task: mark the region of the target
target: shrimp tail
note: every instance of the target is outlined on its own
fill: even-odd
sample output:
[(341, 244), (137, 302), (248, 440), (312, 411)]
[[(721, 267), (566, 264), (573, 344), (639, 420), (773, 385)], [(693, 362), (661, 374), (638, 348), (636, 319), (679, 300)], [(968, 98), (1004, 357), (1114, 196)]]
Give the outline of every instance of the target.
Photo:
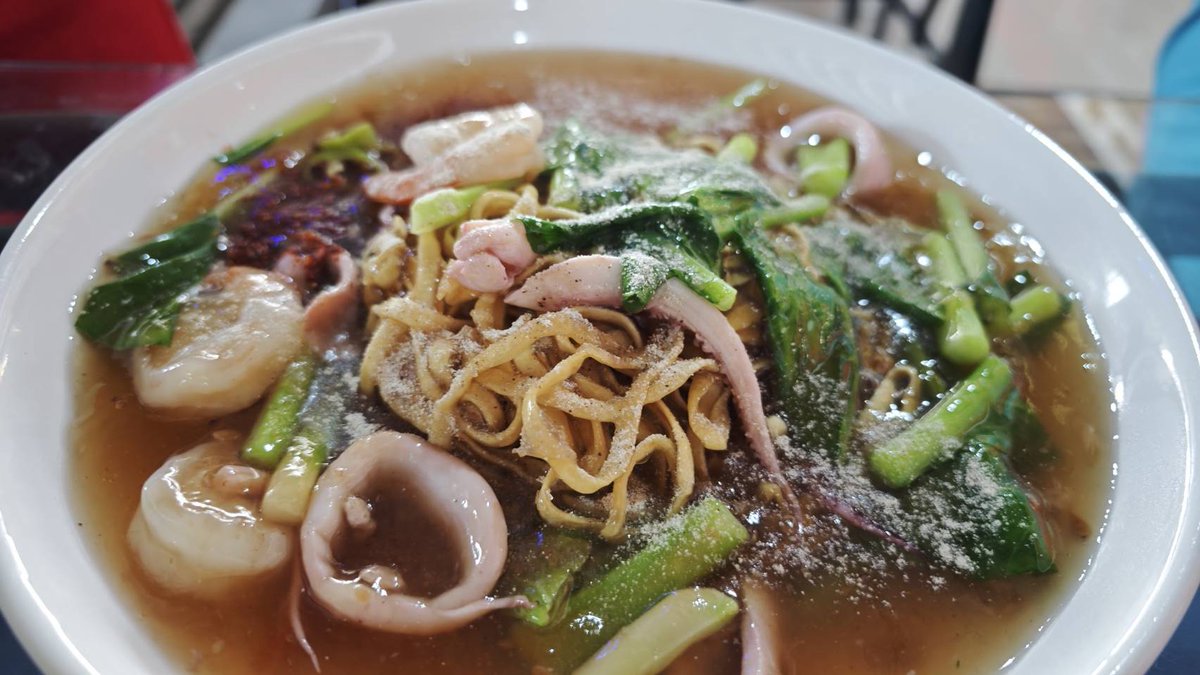
[(373, 176), (366, 180), (364, 189), (369, 198), (378, 202), (395, 205), (406, 205), (420, 195), (434, 188), (444, 186), (431, 183), (429, 169), (422, 167), (414, 167), (405, 170), (388, 172)]

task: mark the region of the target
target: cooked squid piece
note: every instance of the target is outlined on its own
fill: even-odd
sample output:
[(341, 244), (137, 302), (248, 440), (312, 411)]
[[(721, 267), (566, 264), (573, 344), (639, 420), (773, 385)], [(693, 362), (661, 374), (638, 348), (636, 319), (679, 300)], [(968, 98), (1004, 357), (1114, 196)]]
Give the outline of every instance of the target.
[(745, 608), (743, 614), (740, 634), (742, 646), (741, 675), (778, 675), (782, 673), (777, 610), (776, 603), (769, 588), (756, 581), (748, 581), (743, 588), (743, 601)]
[[(359, 265), (354, 256), (340, 246), (330, 246), (330, 251), (325, 257), (323, 263), (331, 274), (333, 279), (332, 283), (324, 288), (303, 308), (303, 329), (305, 341), (312, 350), (319, 353), (347, 346), (359, 301), (360, 275)], [(274, 271), (289, 277), (297, 289), (305, 288), (310, 271), (304, 256), (293, 250), (282, 254), (274, 267)]]
[[(488, 596), (503, 570), (507, 555), (507, 527), (500, 504), (488, 483), (468, 465), (414, 435), (380, 431), (351, 445), (333, 462), (319, 480), (301, 531), (301, 551), (304, 570), (313, 597), (328, 611), (345, 620), (374, 629), (403, 634), (426, 635), (451, 631), (497, 609), (525, 605), (523, 597), (496, 599)], [(335, 549), (349, 537), (357, 541), (386, 536), (372, 516), (369, 497), (382, 493), (419, 501), (423, 507), (441, 517), (459, 557), (462, 574), (453, 587), (431, 598), (405, 594), (406, 582), (396, 569), (381, 561), (350, 571), (335, 556)]]
[(255, 403), (277, 379), (303, 344), (303, 314), (298, 293), (280, 274), (236, 266), (218, 270), (209, 275), (180, 313), (171, 345), (138, 348), (133, 354), (131, 368), (136, 392), (143, 404), (180, 417), (196, 418), (215, 417), (238, 411)]
[(519, 274), (533, 264), (537, 257), (528, 243), (523, 225), (514, 219), (502, 219), (494, 221), (480, 220), (466, 222), (461, 225), (458, 238), (453, 248), (456, 260), (451, 261), (447, 269), (447, 274), (469, 289), (482, 293), (500, 292), (510, 288)]
[(239, 462), (237, 443), (229, 440), (211, 440), (172, 457), (144, 483), (137, 511), (126, 535), (139, 565), (156, 584), (173, 593), (212, 599), (273, 575), (285, 567), (293, 555), (294, 539), (292, 530), (261, 519), (257, 505), (270, 475)]
[(364, 186), (370, 199), (390, 204), (405, 204), (424, 193), (440, 187), (486, 183), (516, 178), (540, 171), (546, 163), (538, 140), (544, 126), (541, 115), (527, 104), (522, 104), (466, 113), (413, 126), (406, 131), (400, 145), (414, 164), (413, 168), (372, 176)]
[(828, 106), (811, 111), (789, 121), (786, 126), (791, 135), (770, 140), (764, 152), (764, 160), (768, 168), (781, 175), (790, 175), (792, 171), (786, 154), (798, 145), (795, 139), (806, 139), (812, 134), (844, 138), (853, 146), (855, 158), (848, 186), (851, 191), (866, 192), (887, 187), (895, 179), (895, 170), (882, 135), (874, 124), (850, 110), (835, 106)]

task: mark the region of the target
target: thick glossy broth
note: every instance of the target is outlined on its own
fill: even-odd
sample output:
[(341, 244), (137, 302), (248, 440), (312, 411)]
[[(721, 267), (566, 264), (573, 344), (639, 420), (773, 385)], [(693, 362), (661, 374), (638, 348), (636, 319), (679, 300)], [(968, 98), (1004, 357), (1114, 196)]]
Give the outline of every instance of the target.
[[(1091, 545), (1102, 525), (1102, 506), (1109, 490), (1108, 419), (1110, 400), (1098, 351), (1076, 306), (1068, 320), (1028, 355), (1013, 359), (1019, 380), (1049, 434), (1056, 456), (1023, 468), (1051, 526), (1057, 553), (1058, 574), (985, 583), (961, 581), (917, 569), (915, 565), (883, 572), (855, 568), (879, 561), (846, 559), (778, 591), (786, 600), (780, 620), (791, 669), (796, 672), (951, 673), (993, 671), (1019, 655), (1085, 571)], [(224, 603), (207, 603), (166, 596), (147, 583), (130, 557), (124, 533), (136, 509), (141, 484), (168, 457), (220, 429), (248, 430), (255, 409), (221, 419), (186, 423), (157, 417), (139, 404), (123, 365), (108, 354), (81, 344), (78, 363), (75, 476), (79, 518), (100, 559), (122, 586), (131, 604), (186, 669), (206, 673), (311, 672), (310, 661), (293, 640), (286, 616), (288, 579), (282, 578)], [(364, 118), (393, 138), (412, 121), (524, 99), (554, 118), (575, 113), (637, 128), (668, 128), (688, 106), (735, 89), (749, 79), (747, 74), (668, 60), (589, 54), (529, 54), (433, 66), (373, 82), (339, 97), (338, 112), (321, 129)], [(529, 673), (530, 668), (505, 639), (508, 618), (495, 614), (456, 632), (429, 638), (401, 637), (372, 632), (333, 619), (305, 598), (302, 617), (324, 673), (381, 672)], [(380, 545), (405, 553), (395, 556), (405, 566), (421, 559), (439, 561), (439, 573), (413, 579), (431, 594), (453, 582), (453, 557), (447, 543), (432, 535), (429, 515), (383, 510), (380, 524), (400, 534)], [(915, 163), (915, 151), (893, 144), (906, 178), (865, 205), (927, 225), (936, 220), (930, 191), (946, 181), (936, 170)], [(1019, 230), (980, 202), (971, 206), (994, 234), (994, 252), (1010, 270), (1032, 269), (1043, 279), (1053, 280)], [(672, 666), (673, 672), (737, 672), (740, 650), (734, 625), (689, 651)], [(784, 86), (754, 106), (750, 127), (775, 128), (820, 100), (798, 89)], [(223, 190), (222, 175), (206, 169), (188, 191), (152, 224), (158, 230), (206, 209)], [(511, 530), (528, 529), (532, 510), (506, 507)], [(500, 499), (517, 489), (496, 478)]]

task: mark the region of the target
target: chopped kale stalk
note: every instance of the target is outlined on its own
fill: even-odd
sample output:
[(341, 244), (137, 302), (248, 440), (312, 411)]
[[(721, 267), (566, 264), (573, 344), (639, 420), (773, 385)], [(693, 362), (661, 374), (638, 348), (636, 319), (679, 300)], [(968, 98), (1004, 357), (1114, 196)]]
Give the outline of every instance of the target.
[(1012, 298), (1009, 325), (1012, 333), (1020, 336), (1051, 326), (1064, 316), (1069, 308), (1068, 300), (1052, 288), (1044, 285), (1035, 285), (1024, 290)]
[(990, 355), (973, 372), (960, 382), (935, 406), (899, 435), (869, 451), (869, 461), (872, 472), (889, 488), (904, 488), (935, 464), (952, 458), (971, 429), (988, 415), (990, 409), (1004, 398), (1012, 383), (1012, 370), (1001, 357)]
[(77, 330), (89, 340), (116, 350), (124, 350), (142, 346), (170, 344), (183, 295), (207, 274), (215, 257), (219, 224), (215, 216), (208, 214), (110, 260), (110, 266), (121, 278), (96, 287), (89, 294), (75, 324)]
[(386, 170), (387, 166), (379, 157), (381, 142), (373, 126), (368, 122), (361, 122), (344, 130), (330, 133), (316, 142), (316, 151), (305, 159), (309, 165), (324, 165), (327, 174), (335, 174), (341, 172), (345, 163), (353, 163), (368, 171)]
[(747, 164), (752, 164), (758, 153), (758, 142), (753, 135), (746, 133), (738, 133), (731, 137), (724, 147), (716, 154), (716, 158), (721, 161), (735, 161)]
[(859, 359), (848, 307), (844, 298), (833, 289), (813, 279), (793, 253), (777, 248), (760, 228), (754, 226), (738, 228), (735, 240), (738, 247), (754, 268), (766, 303), (767, 327), (774, 367), (773, 396), (781, 403), (789, 428), (804, 431), (803, 436), (831, 457), (844, 457), (856, 412)]
[(820, 195), (811, 194), (802, 196), (783, 205), (766, 211), (761, 216), (761, 226), (769, 229), (789, 224), (800, 224), (815, 220), (825, 215), (831, 204), (829, 199)]
[(718, 570), (736, 549), (748, 540), (749, 533), (727, 505), (713, 497), (705, 497), (683, 512), (666, 521), (660, 535), (653, 538), (636, 553), (618, 563), (602, 576), (572, 593), (559, 620), (542, 629), (535, 629), (524, 623), (515, 625), (511, 636), (518, 649), (529, 659), (556, 672), (570, 672), (583, 663), (623, 627), (633, 622), (667, 593), (693, 584)]
[(592, 553), (592, 545), (589, 539), (579, 533), (555, 528), (548, 528), (537, 531), (530, 540), (520, 540), (509, 554), (509, 561), (499, 586), (526, 597), (533, 606), (515, 608), (510, 611), (517, 618), (534, 626), (545, 627), (557, 622), (565, 614), (567, 598), (575, 586), (575, 577), (588, 561)]
[(850, 145), (845, 139), (837, 138), (827, 143), (815, 146), (801, 145), (797, 150), (797, 164), (800, 169), (800, 182), (805, 193), (819, 195), (832, 199), (836, 198), (842, 191), (849, 178), (852, 163)]
[(966, 206), (956, 194), (947, 190), (940, 190), (936, 198), (940, 219), (965, 274), (969, 290), (974, 298), (980, 317), (993, 334), (1004, 334), (1010, 331), (1009, 321), (1010, 309), (1008, 293), (996, 278), (994, 266), (986, 249), (984, 239), (975, 227), (975, 222), (971, 217)]
[(963, 288), (967, 277), (947, 236), (932, 232), (925, 235), (922, 245), (934, 279), (940, 286), (940, 311), (944, 320), (939, 329), (939, 347), (943, 356), (960, 367), (974, 367), (990, 353), (990, 342), (968, 291)]

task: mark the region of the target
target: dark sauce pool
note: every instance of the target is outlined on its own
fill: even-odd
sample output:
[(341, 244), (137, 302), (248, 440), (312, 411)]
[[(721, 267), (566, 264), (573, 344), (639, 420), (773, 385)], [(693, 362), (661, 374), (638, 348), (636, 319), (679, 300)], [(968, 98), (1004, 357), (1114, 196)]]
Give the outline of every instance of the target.
[[(1084, 575), (1109, 492), (1109, 395), (1102, 357), (1077, 304), (1068, 319), (1029, 352), (1012, 358), (1019, 381), (1047, 431), (1056, 456), (1025, 468), (1024, 479), (1038, 494), (1055, 543), (1057, 574), (989, 582), (964, 581), (916, 569), (871, 573), (853, 568), (872, 561), (845, 560), (777, 589), (783, 609), (778, 618), (786, 646), (788, 672), (953, 673), (995, 671), (1016, 659)], [(77, 512), (100, 560), (124, 591), (127, 599), (184, 670), (205, 673), (313, 672), (309, 660), (292, 638), (286, 615), (285, 577), (220, 604), (164, 596), (144, 579), (125, 545), (125, 531), (135, 511), (141, 484), (169, 455), (192, 446), (216, 429), (248, 430), (257, 410), (251, 409), (226, 418), (186, 423), (159, 418), (138, 403), (123, 365), (110, 355), (82, 344), (78, 364), (75, 469)], [(338, 110), (327, 121), (274, 150), (262, 163), (286, 162), (289, 146), (302, 147), (323, 130), (364, 118), (393, 140), (410, 122), (524, 99), (554, 120), (572, 114), (638, 129), (669, 129), (683, 110), (735, 89), (752, 77), (744, 73), (665, 59), (570, 53), (477, 58), (465, 63), (443, 63), (373, 81), (338, 96)], [(306, 599), (302, 609), (308, 636), (321, 659), (321, 673), (531, 673), (531, 668), (506, 639), (509, 618), (494, 614), (456, 632), (434, 637), (406, 637), (370, 632), (333, 619)], [(938, 171), (915, 162), (916, 152), (893, 141), (892, 151), (905, 176), (896, 186), (860, 204), (879, 213), (902, 216), (919, 225), (936, 221), (932, 190), (949, 183)], [(993, 252), (1007, 270), (1032, 269), (1043, 281), (1056, 279), (1019, 229), (977, 199), (970, 206), (994, 235)], [(229, 190), (227, 176), (206, 167), (179, 200), (155, 215), (148, 229), (159, 230), (192, 218)], [(734, 624), (678, 659), (670, 673), (738, 672), (740, 648)], [(823, 101), (795, 87), (782, 86), (753, 105), (746, 127), (770, 130)], [(390, 514), (400, 535), (382, 545), (433, 559), (447, 556), (439, 542), (424, 539), (422, 514)], [(527, 489), (486, 472), (502, 500), (529, 500)], [(533, 527), (531, 508), (505, 508), (512, 532)], [(449, 582), (434, 574), (420, 582), (431, 591)]]

